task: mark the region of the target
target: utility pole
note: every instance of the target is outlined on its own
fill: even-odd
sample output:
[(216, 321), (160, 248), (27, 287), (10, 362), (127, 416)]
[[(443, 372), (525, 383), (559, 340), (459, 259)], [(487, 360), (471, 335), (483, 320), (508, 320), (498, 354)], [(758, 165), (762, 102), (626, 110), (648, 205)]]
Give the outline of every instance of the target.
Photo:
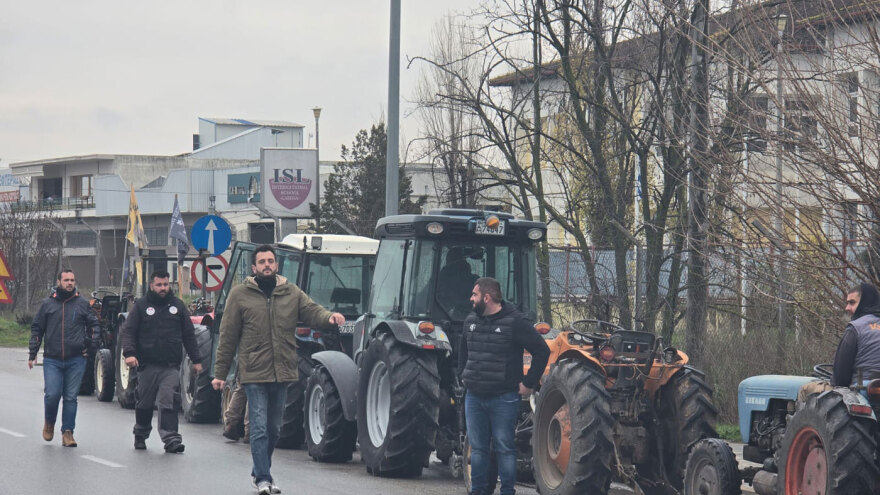
[(320, 163), (319, 132), (319, 119), (322, 109), (316, 106), (312, 109), (315, 120), (315, 132), (316, 164), (316, 203), (318, 214), (315, 219), (316, 230), (320, 233), (320, 202), (321, 198), (320, 194), (321, 186)]
[(399, 84), (400, 58), (400, 24), (401, 0), (391, 0), (389, 63), (388, 98), (388, 126), (386, 152), (386, 193), (385, 216), (397, 215), (399, 207)]

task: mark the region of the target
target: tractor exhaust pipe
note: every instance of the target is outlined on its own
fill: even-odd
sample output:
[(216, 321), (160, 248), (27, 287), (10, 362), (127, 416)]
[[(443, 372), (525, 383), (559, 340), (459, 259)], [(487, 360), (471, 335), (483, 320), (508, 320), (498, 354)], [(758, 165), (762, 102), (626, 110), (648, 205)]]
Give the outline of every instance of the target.
[(777, 481), (778, 477), (777, 473), (773, 473), (762, 470), (756, 473), (752, 481), (752, 485), (757, 495), (775, 495), (777, 492)]

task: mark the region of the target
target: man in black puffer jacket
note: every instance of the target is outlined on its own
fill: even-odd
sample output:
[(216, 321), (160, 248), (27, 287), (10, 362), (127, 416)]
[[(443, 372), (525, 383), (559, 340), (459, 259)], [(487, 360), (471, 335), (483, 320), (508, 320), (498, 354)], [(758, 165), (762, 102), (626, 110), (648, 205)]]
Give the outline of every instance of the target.
[[(550, 356), (549, 348), (530, 322), (512, 305), (503, 301), (499, 281), (486, 277), (477, 280), (471, 298), (474, 310), (464, 322), (459, 355), (459, 372), (467, 392), (465, 403), (466, 424), (471, 450), (472, 490), (470, 495), (481, 494), (486, 490), (489, 461), (490, 440), (494, 442), (502, 495), (515, 494), (516, 466), (515, 428), (520, 405), (520, 395), (530, 395), (537, 386)], [(523, 349), (532, 355), (531, 367), (527, 375), (523, 375)]]
[(169, 273), (159, 270), (151, 274), (149, 291), (146, 296), (137, 300), (132, 307), (121, 331), (122, 350), (126, 365), (137, 368), (138, 378), (136, 392), (137, 401), (135, 406), (136, 422), (133, 430), (135, 449), (142, 450), (146, 448), (145, 442), (152, 429), (151, 425), (154, 405), (158, 411), (158, 428), (166, 453), (182, 453), (185, 448), (178, 430), (178, 414), (175, 406), (179, 401), (179, 370), (184, 347), (193, 364), (194, 373), (199, 373), (202, 369), (200, 355), (190, 314), (183, 302), (170, 291)]
[(44, 412), (45, 420), (42, 435), (47, 442), (54, 438), (54, 426), (57, 416), (60, 400), (63, 395), (62, 428), (62, 445), (69, 448), (78, 446), (73, 436), (77, 407), (77, 397), (86, 365), (86, 356), (89, 351), (94, 351), (94, 340), (98, 334), (99, 321), (86, 300), (81, 297), (75, 287), (75, 273), (68, 268), (59, 272), (58, 285), (51, 296), (43, 301), (31, 325), (28, 366), (32, 369), (41, 345), (44, 349), (43, 371), (45, 387), (44, 392)]

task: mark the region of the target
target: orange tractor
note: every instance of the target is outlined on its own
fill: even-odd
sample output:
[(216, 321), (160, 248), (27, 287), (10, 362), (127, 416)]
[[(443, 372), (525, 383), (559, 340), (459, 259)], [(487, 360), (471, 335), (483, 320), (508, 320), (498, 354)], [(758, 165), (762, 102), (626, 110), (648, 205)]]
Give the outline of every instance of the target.
[[(541, 495), (606, 494), (612, 480), (636, 487), (646, 494), (704, 493), (707, 486), (711, 486), (710, 494), (739, 493), (739, 480), (722, 477), (716, 480), (685, 480), (685, 468), (690, 449), (703, 438), (715, 438), (716, 409), (712, 401), (712, 391), (701, 372), (687, 365), (688, 356), (673, 347), (665, 347), (661, 339), (650, 333), (625, 330), (617, 325), (596, 320), (578, 320), (557, 334), (546, 336), (552, 354), (537, 397), (531, 424), (532, 470)], [(540, 323), (536, 328), (546, 334), (550, 328)], [(530, 366), (530, 355), (524, 357), (525, 372)]]

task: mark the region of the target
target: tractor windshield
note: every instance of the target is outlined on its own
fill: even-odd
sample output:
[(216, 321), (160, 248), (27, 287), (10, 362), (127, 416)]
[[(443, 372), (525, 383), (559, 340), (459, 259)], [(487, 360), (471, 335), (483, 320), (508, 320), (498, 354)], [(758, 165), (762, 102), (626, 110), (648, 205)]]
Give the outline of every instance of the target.
[(348, 319), (354, 319), (361, 314), (366, 303), (372, 270), (373, 256), (359, 255), (347, 255), (313, 254), (310, 258), (303, 289), (316, 302), (332, 311), (341, 313)]
[(453, 321), (463, 321), (471, 311), (470, 296), (476, 280), (481, 277), (493, 277), (500, 282), (504, 299), (514, 304), (530, 318), (534, 320), (536, 301), (536, 274), (534, 250), (531, 245), (516, 244), (512, 245), (486, 242), (482, 243), (469, 239), (465, 241), (446, 240), (442, 241), (419, 240), (414, 243), (407, 259), (408, 289), (404, 301), (406, 308), (405, 316), (420, 318), (449, 319)]

